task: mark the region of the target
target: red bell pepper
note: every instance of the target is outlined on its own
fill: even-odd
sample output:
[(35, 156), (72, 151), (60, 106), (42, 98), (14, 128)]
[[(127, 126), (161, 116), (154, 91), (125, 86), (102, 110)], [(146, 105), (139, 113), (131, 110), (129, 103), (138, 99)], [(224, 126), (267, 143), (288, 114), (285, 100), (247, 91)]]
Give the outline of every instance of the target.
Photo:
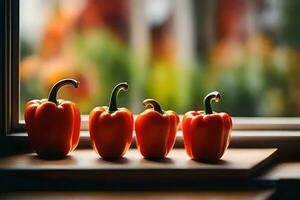
[(120, 90), (128, 91), (128, 83), (119, 83), (113, 90), (111, 95), (109, 107), (104, 106), (102, 107), (97, 107), (92, 110), (89, 117), (89, 125), (90, 137), (93, 148), (99, 155), (105, 159), (117, 159), (122, 157), (126, 153), (129, 148), (131, 144), (133, 132), (133, 126), (134, 122), (133, 115), (128, 109), (124, 108), (117, 108), (117, 96)]
[(150, 106), (154, 109), (148, 109), (136, 117), (135, 128), (137, 146), (140, 152), (144, 158), (151, 159), (161, 159), (165, 157), (170, 151), (173, 147), (176, 139), (176, 134), (180, 120), (178, 115), (173, 111), (163, 111), (160, 106), (154, 99), (148, 99), (143, 101), (144, 106)]
[(79, 140), (81, 120), (80, 112), (77, 106), (72, 101), (57, 100), (56, 98), (58, 90), (65, 85), (71, 85), (77, 88), (79, 84), (78, 81), (71, 79), (65, 79), (56, 83), (52, 88), (49, 94), (48, 101), (47, 99), (37, 100), (33, 100), (26, 103), (25, 108), (25, 121), (30, 143), (33, 149), (40, 157), (49, 158), (59, 158), (64, 156), (75, 149), (78, 144)]
[(211, 103), (212, 99), (217, 102), (221, 100), (221, 96), (217, 91), (210, 93), (204, 98), (203, 104), (204, 102), (205, 111), (191, 111), (186, 113), (183, 118), (182, 123), (182, 128), (184, 139), (185, 148), (187, 153), (192, 159), (215, 162), (219, 160), (223, 155), (229, 144), (232, 126), (232, 121), (230, 116), (226, 113), (218, 113), (212, 112)]

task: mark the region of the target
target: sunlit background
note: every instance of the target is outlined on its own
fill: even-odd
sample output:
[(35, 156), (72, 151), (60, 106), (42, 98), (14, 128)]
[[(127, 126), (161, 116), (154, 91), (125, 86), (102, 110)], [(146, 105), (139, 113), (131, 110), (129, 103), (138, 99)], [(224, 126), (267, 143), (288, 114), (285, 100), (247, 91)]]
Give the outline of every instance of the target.
[(116, 83), (127, 81), (130, 86), (128, 93), (120, 93), (119, 106), (130, 108), (135, 114), (143, 110), (142, 99), (153, 98), (159, 101), (163, 109), (167, 110), (171, 109), (181, 113), (191, 110), (203, 109), (202, 100), (207, 92), (217, 90), (221, 92), (224, 100), (213, 108), (217, 111), (226, 111), (233, 116), (260, 117), (275, 116), (279, 117), (300, 116), (300, 0), (294, 0), (164, 0), (109, 0), (71, 0), (20, 0), (20, 111), (20, 117), (23, 118), (24, 105), (26, 101), (38, 98), (46, 98), (52, 85), (61, 78), (74, 78), (81, 82), (79, 89), (63, 88), (58, 97), (76, 102), (80, 107), (82, 114), (88, 114), (93, 107), (100, 105), (108, 105), (110, 93)]

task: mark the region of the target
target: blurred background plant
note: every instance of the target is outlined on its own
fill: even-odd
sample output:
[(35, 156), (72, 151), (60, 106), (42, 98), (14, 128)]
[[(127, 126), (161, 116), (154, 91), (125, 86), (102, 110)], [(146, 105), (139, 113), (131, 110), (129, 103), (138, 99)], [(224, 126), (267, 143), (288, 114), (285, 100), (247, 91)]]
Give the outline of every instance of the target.
[(63, 78), (75, 78), (81, 82), (79, 89), (67, 88), (59, 94), (60, 98), (69, 99), (79, 104), (82, 113), (87, 114), (96, 105), (107, 105), (111, 90), (118, 82), (127, 81), (130, 85), (129, 95), (120, 95), (120, 106), (130, 107), (135, 114), (142, 110), (142, 100), (146, 98), (156, 98), (164, 109), (171, 109), (181, 113), (194, 109), (202, 109), (202, 100), (206, 93), (213, 90), (219, 90), (223, 96), (223, 102), (215, 106), (215, 110), (226, 111), (235, 116), (256, 117), (283, 116), (288, 117), (300, 115), (300, 40), (299, 15), (300, 3), (296, 0), (227, 0), (205, 1), (187, 0), (112, 0), (108, 3), (104, 0), (20, 0), (20, 96), (20, 117), (23, 118), (23, 110), (25, 102), (31, 99), (47, 97), (51, 85)]

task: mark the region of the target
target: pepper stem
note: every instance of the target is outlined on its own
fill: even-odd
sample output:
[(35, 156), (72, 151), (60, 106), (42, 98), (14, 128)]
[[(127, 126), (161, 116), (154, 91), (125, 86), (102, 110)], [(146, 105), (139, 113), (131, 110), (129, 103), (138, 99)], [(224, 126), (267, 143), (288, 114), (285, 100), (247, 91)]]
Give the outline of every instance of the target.
[(109, 106), (109, 110), (108, 108), (109, 113), (112, 113), (118, 110), (117, 105), (117, 98), (118, 94), (121, 90), (126, 91), (128, 90), (128, 83), (126, 82), (122, 82), (124, 83), (120, 83), (115, 86), (111, 94)]
[(58, 105), (57, 98), (57, 94), (60, 88), (66, 85), (71, 85), (75, 87), (76, 88), (78, 88), (79, 84), (79, 82), (73, 79), (64, 79), (62, 80), (61, 80), (56, 83), (55, 84), (51, 89), (48, 97), (48, 101), (55, 103), (57, 105)]
[(159, 104), (156, 100), (152, 99), (147, 99), (143, 101), (143, 104), (146, 106), (150, 106), (156, 111), (162, 114), (164, 113)]
[(203, 101), (205, 110), (205, 114), (211, 114), (213, 113), (211, 105), (211, 103), (214, 99), (215, 102), (219, 102), (221, 100), (221, 96), (219, 92), (217, 91), (213, 91), (215, 92), (212, 92), (205, 96), (204, 100)]

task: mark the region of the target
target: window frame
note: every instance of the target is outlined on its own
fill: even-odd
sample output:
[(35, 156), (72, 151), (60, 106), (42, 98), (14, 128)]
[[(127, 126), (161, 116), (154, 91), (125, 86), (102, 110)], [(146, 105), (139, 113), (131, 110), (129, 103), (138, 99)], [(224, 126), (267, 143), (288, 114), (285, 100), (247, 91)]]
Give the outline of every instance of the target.
[[(5, 135), (8, 135), (12, 133), (25, 132), (26, 128), (24, 122), (20, 123), (19, 118), (19, 102), (20, 92), (19, 69), (19, 59), (14, 59), (19, 57), (19, 29), (20, 5), (19, 0), (4, 0), (5, 17), (3, 19), (3, 24), (5, 28), (5, 38), (4, 73), (2, 73), (3, 87), (3, 95), (4, 109), (4, 125)], [(263, 117), (233, 117), (233, 130), (253, 131), (258, 130), (277, 130), (296, 131), (300, 130), (300, 117), (273, 117), (269, 118)], [(82, 126), (81, 130), (88, 130), (88, 115), (82, 115)]]

